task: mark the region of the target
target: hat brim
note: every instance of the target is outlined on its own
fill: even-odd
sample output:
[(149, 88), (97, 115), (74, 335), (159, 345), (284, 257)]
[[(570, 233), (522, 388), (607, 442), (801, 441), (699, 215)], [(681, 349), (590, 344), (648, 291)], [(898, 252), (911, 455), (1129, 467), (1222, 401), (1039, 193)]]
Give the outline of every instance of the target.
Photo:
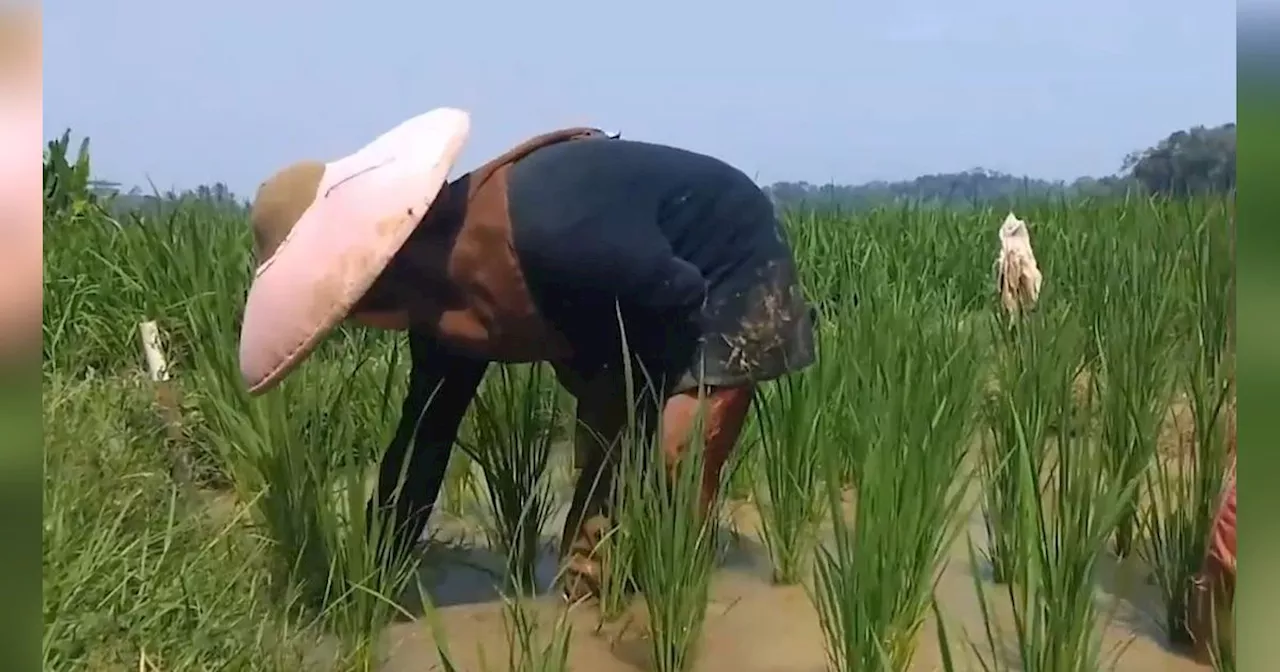
[(470, 120), (466, 111), (441, 107), (408, 120), (352, 154), (327, 164), (314, 199), (270, 257), (259, 265), (247, 297), (241, 329), (239, 358), (241, 374), (252, 396), (272, 389), (299, 365), (348, 313), (398, 252), (434, 201), (469, 136)]

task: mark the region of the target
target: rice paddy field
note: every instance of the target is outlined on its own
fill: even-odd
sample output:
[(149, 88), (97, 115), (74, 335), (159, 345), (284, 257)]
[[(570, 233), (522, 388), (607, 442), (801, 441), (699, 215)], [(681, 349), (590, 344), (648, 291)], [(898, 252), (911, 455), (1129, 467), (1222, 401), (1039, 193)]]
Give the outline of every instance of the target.
[[(381, 567), (366, 540), (364, 507), (379, 454), (393, 433), (408, 372), (404, 345), (392, 334), (344, 327), (277, 391), (257, 400), (244, 395), (237, 368), (238, 315), (253, 265), (245, 214), (198, 200), (114, 220), (87, 198), (87, 168), (53, 155), (46, 169), (43, 348), (44, 514), (43, 557), (43, 670), (426, 670), (800, 672), (929, 670), (1071, 672), (1210, 669), (1187, 653), (1186, 589), (1203, 555), (1233, 425), (1231, 196), (1015, 203), (1014, 211), (1027, 222), (1045, 282), (1036, 309), (1014, 320), (999, 307), (993, 265), (1006, 208), (952, 210), (902, 205), (866, 212), (789, 211), (785, 218), (811, 298), (822, 309), (819, 362), (804, 374), (764, 386), (710, 522), (693, 517), (698, 460), (688, 460), (672, 480), (641, 466), (645, 443), (630, 442), (618, 499), (618, 525), (600, 550), (607, 569), (600, 602), (566, 605), (550, 587), (558, 569), (553, 549), (573, 477), (573, 403), (544, 366), (493, 366), (465, 424), (419, 566)], [(152, 382), (140, 342), (139, 322), (159, 326), (169, 380)], [(1227, 631), (1211, 668), (1234, 670)]]

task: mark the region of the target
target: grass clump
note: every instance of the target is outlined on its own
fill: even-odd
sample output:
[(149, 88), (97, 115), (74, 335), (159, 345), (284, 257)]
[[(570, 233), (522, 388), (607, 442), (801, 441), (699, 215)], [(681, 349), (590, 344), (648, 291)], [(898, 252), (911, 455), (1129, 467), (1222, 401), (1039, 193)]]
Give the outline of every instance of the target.
[(135, 409), (148, 403), (148, 392), (142, 380), (99, 379), (79, 382), (57, 375), (46, 381), (44, 394), (43, 637), (41, 644), (41, 670), (137, 669), (143, 660), (157, 669), (234, 669), (284, 672), (301, 668), (305, 652), (319, 640), (313, 627), (292, 624), (260, 596), (274, 589), (264, 569), (269, 557), (265, 546), (247, 533), (246, 506), (227, 495), (194, 497), (170, 478), (161, 448), (164, 437), (138, 420)]

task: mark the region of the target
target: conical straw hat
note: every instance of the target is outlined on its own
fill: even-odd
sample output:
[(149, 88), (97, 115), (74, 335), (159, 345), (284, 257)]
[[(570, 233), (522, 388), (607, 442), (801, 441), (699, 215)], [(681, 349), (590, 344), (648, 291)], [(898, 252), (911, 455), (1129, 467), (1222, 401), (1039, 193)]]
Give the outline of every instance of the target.
[(396, 254), (435, 200), (470, 133), (469, 114), (457, 109), (439, 108), (406, 121), (356, 152), (330, 162), (300, 162), (283, 169), (261, 185), (255, 198), (251, 215), (258, 266), (246, 302), (241, 330), (239, 355), (242, 375), (251, 395), (268, 391), (286, 377), (350, 311)]

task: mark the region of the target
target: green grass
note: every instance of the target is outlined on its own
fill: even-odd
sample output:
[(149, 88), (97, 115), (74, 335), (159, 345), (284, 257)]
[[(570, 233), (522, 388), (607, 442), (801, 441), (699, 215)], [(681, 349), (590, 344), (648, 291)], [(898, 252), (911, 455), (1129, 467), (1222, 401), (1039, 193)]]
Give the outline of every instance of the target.
[[(1018, 204), (1046, 279), (1039, 307), (1015, 327), (993, 313), (995, 230), (1006, 212), (898, 206), (857, 213), (795, 212), (785, 218), (809, 294), (826, 301), (818, 365), (801, 375), (764, 386), (725, 487), (735, 506), (756, 506), (775, 581), (803, 584), (813, 599), (834, 669), (905, 670), (934, 611), (953, 667), (1005, 669), (1011, 649), (1021, 670), (1101, 670), (1113, 659), (1096, 634), (1110, 614), (1095, 600), (1098, 568), (1115, 551), (1132, 552), (1148, 565), (1164, 600), (1169, 637), (1177, 640), (1188, 578), (1199, 561), (1225, 458), (1223, 427), (1234, 400), (1226, 196), (1179, 201), (1134, 198)], [(195, 199), (113, 220), (87, 196), (74, 159), (53, 152), (46, 172), (62, 175), (46, 198), (43, 346), (45, 462), (43, 667), (50, 670), (371, 669), (380, 661), (379, 635), (403, 610), (396, 600), (411, 584), (411, 566), (380, 569), (363, 509), (377, 458), (393, 431), (406, 382), (402, 349), (393, 335), (343, 326), (276, 393), (251, 399), (243, 392), (235, 359), (240, 312), (252, 264), (244, 209)], [(511, 560), (503, 581), (509, 652), (488, 656), (495, 669), (575, 670), (566, 620), (545, 622), (524, 596), (543, 525), (565, 498), (559, 465), (568, 463), (566, 398), (541, 368), (493, 369), (468, 417), (448, 476), (443, 510), (482, 530)], [(621, 613), (633, 579), (649, 611), (654, 669), (687, 669), (698, 655), (719, 545), (714, 524), (691, 515), (699, 465), (696, 450), (669, 481), (658, 471), (624, 464), (618, 529), (608, 538), (605, 612)], [(970, 539), (974, 563), (1003, 581), (974, 580), (990, 621), (954, 627), (932, 587), (969, 510), (985, 513), (988, 537)], [(183, 401), (179, 434), (169, 437), (154, 411), (137, 338), (137, 323), (157, 320)], [(1188, 407), (1186, 445), (1177, 450), (1161, 428), (1170, 402)], [(167, 457), (181, 450), (198, 466), (194, 487), (174, 481)], [(632, 442), (633, 459), (652, 446)]]
[(136, 669), (144, 657), (160, 669), (298, 669), (303, 653), (317, 643), (317, 629), (301, 620), (287, 618), (278, 598), (267, 598), (278, 589), (269, 567), (273, 559), (267, 545), (251, 534), (249, 507), (226, 499), (226, 506), (210, 506), (204, 498), (182, 490), (169, 476), (160, 432), (139, 409), (147, 408), (149, 397), (142, 378), (75, 380), (54, 376), (46, 380), (44, 396), (45, 465), (43, 669)]

